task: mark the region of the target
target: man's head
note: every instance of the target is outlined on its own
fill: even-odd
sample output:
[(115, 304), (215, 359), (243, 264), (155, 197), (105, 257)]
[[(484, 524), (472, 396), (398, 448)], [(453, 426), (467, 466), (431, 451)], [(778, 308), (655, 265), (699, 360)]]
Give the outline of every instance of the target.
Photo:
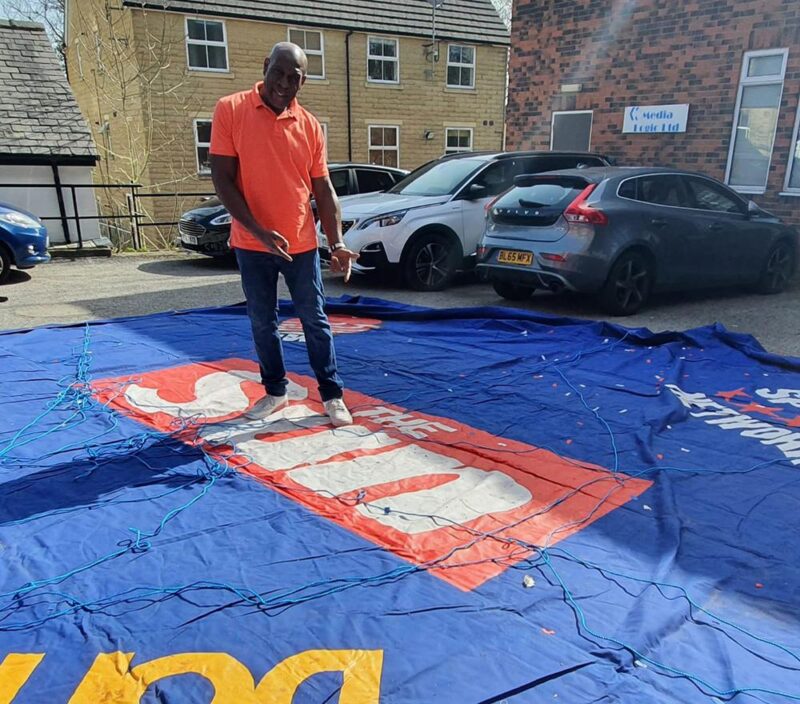
[(306, 80), (307, 68), (307, 57), (301, 48), (295, 44), (288, 42), (281, 42), (274, 46), (269, 56), (264, 62), (264, 86), (262, 92), (262, 97), (272, 110), (279, 114), (288, 107)]

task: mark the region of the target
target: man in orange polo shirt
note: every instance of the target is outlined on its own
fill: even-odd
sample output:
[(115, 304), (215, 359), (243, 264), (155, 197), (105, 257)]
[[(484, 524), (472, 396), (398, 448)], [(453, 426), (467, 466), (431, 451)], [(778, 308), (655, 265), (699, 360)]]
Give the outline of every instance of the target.
[(351, 416), (342, 399), (342, 382), (338, 375), (332, 333), (324, 308), (324, 294), (310, 199), (312, 191), (331, 250), (331, 270), (344, 272), (345, 281), (349, 280), (352, 262), (359, 256), (346, 248), (342, 240), (340, 207), (326, 167), (324, 137), (318, 120), (298, 104), (295, 96), (307, 78), (307, 58), (299, 46), (286, 42), (277, 44), (264, 62), (264, 80), (250, 90), (220, 98), (213, 115), (210, 160), (215, 191), (232, 216), (231, 244), (236, 254), (266, 395), (246, 415), (252, 419), (265, 418), (287, 404), (287, 382), (277, 316), (277, 282), (282, 272), (304, 331), (310, 364), (317, 378), (325, 409), (335, 427), (352, 423)]

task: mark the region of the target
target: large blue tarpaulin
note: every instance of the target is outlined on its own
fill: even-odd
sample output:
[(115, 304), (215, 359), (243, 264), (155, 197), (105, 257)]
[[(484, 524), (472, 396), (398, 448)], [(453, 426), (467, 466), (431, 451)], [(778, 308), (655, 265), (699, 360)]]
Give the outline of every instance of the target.
[(291, 376), (289, 406), (267, 420), (249, 421), (242, 415), (262, 394), (245, 309), (240, 306), (0, 333), (0, 703), (294, 703), (687, 702), (800, 700), (800, 530), (800, 361), (767, 354), (754, 339), (714, 326), (673, 334), (497, 308), (432, 310), (355, 297), (329, 302), (339, 362), (355, 424), (336, 430), (326, 422), (307, 359), (301, 327), (283, 304), (281, 331)]

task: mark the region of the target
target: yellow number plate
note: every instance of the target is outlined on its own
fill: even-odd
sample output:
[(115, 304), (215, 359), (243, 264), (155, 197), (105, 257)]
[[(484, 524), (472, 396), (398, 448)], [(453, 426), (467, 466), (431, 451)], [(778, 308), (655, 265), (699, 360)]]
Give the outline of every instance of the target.
[(531, 252), (508, 250), (500, 250), (498, 254), (497, 262), (502, 263), (520, 265), (530, 265), (533, 260), (533, 256)]

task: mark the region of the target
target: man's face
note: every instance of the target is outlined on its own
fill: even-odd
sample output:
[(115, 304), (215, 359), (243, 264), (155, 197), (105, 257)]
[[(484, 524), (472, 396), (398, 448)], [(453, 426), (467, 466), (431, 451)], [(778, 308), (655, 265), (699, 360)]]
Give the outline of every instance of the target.
[(266, 59), (264, 67), (264, 97), (267, 103), (277, 112), (281, 112), (288, 107), (306, 80), (305, 72), (297, 59), (289, 53), (278, 54), (273, 60)]

